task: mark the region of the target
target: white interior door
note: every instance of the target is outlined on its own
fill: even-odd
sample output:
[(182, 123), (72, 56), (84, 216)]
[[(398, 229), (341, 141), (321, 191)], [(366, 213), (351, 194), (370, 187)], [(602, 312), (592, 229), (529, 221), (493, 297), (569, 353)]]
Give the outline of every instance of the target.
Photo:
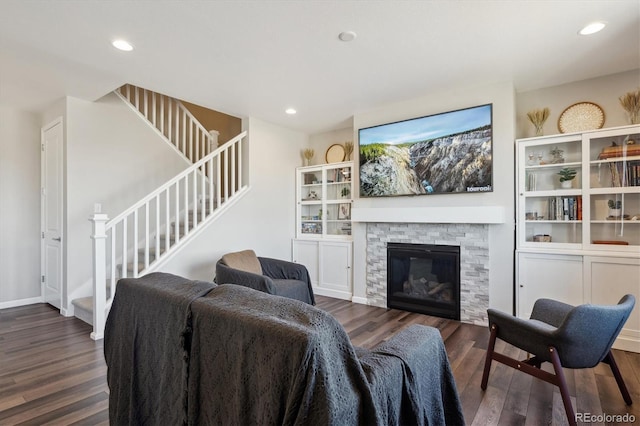
[(44, 301), (60, 309), (62, 296), (63, 244), (62, 240), (63, 230), (63, 124), (61, 118), (42, 128), (41, 135), (41, 178), (42, 182), (41, 195), (42, 205), (41, 234), (42, 239), (41, 256), (42, 293)]

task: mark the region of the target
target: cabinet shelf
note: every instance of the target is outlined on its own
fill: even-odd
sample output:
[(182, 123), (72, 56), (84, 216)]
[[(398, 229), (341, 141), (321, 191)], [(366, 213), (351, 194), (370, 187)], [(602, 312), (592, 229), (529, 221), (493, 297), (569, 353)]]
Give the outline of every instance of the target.
[(593, 195), (599, 195), (622, 194), (638, 194), (640, 191), (640, 186), (626, 186), (624, 187), (617, 187), (595, 188), (590, 188), (587, 192)]
[(605, 159), (593, 160), (589, 163), (593, 165), (604, 164), (621, 162), (640, 161), (640, 156), (638, 155), (634, 155), (636, 156), (618, 157), (613, 157)]
[(561, 224), (581, 224), (583, 220), (547, 220), (541, 219), (543, 220), (525, 220), (525, 223), (542, 223)]
[(580, 167), (583, 165), (579, 162), (568, 162), (564, 163), (554, 163), (550, 164), (530, 165), (525, 166), (525, 171), (535, 171), (553, 169), (557, 169), (559, 170), (566, 167)]
[(629, 224), (634, 225), (640, 225), (640, 220), (615, 220), (611, 219), (613, 220), (591, 220), (590, 222), (594, 224), (612, 224), (610, 225), (620, 224), (624, 223), (625, 225)]
[(582, 191), (579, 189), (559, 189), (557, 190), (530, 191), (526, 191), (522, 194), (526, 197), (545, 197), (558, 196), (562, 197), (563, 196), (577, 196), (582, 194)]

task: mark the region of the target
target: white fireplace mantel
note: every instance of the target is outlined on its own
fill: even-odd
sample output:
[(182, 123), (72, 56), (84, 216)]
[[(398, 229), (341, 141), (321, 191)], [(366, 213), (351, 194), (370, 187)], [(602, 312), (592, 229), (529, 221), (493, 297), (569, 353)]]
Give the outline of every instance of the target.
[(391, 208), (363, 208), (353, 207), (351, 214), (351, 221), (356, 222), (383, 223), (444, 223), (487, 224), (501, 224), (505, 223), (505, 214), (504, 207), (500, 206), (461, 206), (457, 207), (441, 207)]

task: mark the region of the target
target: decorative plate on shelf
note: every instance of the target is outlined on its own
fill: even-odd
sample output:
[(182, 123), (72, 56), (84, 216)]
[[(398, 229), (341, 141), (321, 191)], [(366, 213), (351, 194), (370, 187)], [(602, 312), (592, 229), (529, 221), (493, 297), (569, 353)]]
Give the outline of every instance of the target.
[(325, 159), (327, 163), (333, 163), (340, 162), (344, 161), (345, 157), (345, 152), (344, 147), (340, 144), (332, 144), (327, 150), (325, 155)]
[(605, 118), (604, 112), (600, 106), (591, 102), (579, 102), (568, 107), (561, 113), (558, 122), (558, 128), (561, 133), (567, 133), (591, 130), (602, 128), (604, 124)]

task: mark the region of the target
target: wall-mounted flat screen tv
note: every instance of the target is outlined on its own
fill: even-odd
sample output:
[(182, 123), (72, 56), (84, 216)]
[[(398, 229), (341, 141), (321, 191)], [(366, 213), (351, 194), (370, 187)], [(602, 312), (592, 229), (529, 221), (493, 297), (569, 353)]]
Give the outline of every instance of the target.
[(456, 193), (472, 193), (492, 191), (492, 103), (469, 108), (360, 129), (359, 130), (359, 163), (360, 197), (375, 197)]

